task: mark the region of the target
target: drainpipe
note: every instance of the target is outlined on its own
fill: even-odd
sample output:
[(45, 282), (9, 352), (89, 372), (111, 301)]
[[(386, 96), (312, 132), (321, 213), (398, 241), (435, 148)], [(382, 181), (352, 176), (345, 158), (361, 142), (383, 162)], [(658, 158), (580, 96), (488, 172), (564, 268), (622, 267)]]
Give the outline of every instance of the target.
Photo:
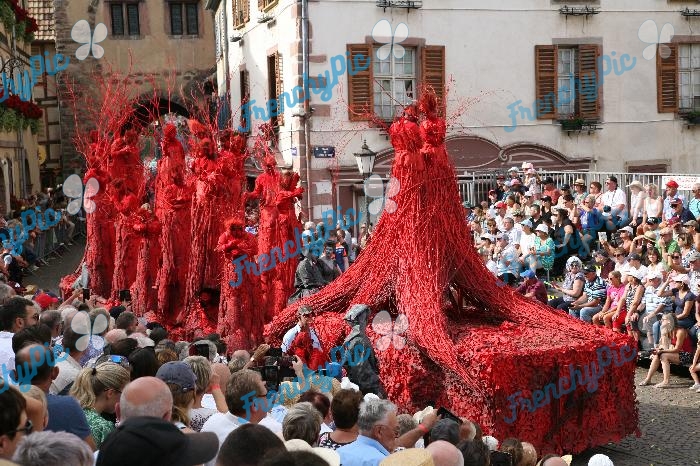
[[(305, 157), (306, 182), (307, 186), (307, 209), (309, 213), (309, 220), (313, 219), (311, 200), (311, 177), (310, 173), (311, 169), (310, 124), (309, 120), (311, 116), (310, 108), (310, 95), (305, 95), (304, 104), (303, 131), (304, 135)], [(309, 76), (309, 60), (308, 37), (308, 0), (301, 0), (302, 6), (302, 50), (303, 76)]]
[[(26, 177), (24, 156), (25, 148), (24, 150), (23, 131), (21, 127), (17, 132), (17, 142), (18, 146), (15, 150), (16, 160), (18, 160), (19, 168), (20, 188), (19, 192), (21, 197), (26, 197)], [(13, 25), (12, 36), (12, 44), (13, 56), (17, 58), (17, 40), (16, 36), (15, 25)], [(20, 74), (20, 83), (23, 77)], [(15, 190), (11, 187), (11, 193)], [(12, 75), (12, 79), (14, 80), (14, 75)], [(8, 205), (10, 205), (9, 200), (8, 201)]]
[[(232, 103), (230, 93), (229, 58), (229, 49), (228, 42), (229, 44), (228, 25), (228, 15), (227, 0), (223, 0), (223, 12), (224, 22), (223, 27), (225, 32), (224, 37), (223, 43), (224, 63), (224, 76), (226, 87), (226, 94), (229, 100), (229, 105), (232, 109)], [(232, 129), (235, 129), (236, 127), (233, 122), (233, 118), (231, 118)]]

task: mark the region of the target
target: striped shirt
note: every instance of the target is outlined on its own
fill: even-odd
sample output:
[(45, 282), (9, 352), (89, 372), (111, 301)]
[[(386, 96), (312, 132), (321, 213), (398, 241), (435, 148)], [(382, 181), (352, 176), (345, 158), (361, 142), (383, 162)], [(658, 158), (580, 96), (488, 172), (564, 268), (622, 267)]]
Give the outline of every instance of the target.
[(597, 299), (599, 299), (601, 303), (605, 301), (606, 297), (606, 284), (600, 277), (596, 276), (596, 278), (592, 282), (586, 281), (584, 285), (584, 292), (590, 301)]

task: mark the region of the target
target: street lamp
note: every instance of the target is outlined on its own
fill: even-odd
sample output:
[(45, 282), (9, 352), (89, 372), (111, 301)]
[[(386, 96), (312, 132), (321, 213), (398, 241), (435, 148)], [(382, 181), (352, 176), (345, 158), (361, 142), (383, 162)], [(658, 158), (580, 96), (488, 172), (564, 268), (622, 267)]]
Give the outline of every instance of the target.
[[(377, 154), (369, 149), (365, 140), (359, 153), (354, 153), (358, 166), (359, 171), (363, 178), (363, 183), (365, 182), (372, 172), (375, 160)], [(365, 211), (368, 231), (369, 229), (369, 213), (368, 209), (369, 201), (366, 191), (365, 193)]]

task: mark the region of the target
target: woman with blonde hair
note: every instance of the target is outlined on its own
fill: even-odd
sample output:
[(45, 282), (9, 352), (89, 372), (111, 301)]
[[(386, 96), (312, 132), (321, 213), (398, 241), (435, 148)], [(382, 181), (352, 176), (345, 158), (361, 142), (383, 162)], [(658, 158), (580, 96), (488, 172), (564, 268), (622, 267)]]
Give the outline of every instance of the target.
[(110, 362), (105, 362), (93, 368), (85, 368), (78, 375), (70, 391), (70, 395), (77, 399), (83, 409), (95, 443), (98, 448), (105, 439), (116, 427), (113, 423), (101, 417), (100, 413), (114, 413), (116, 404), (119, 400), (122, 390), (130, 380), (130, 375), (128, 370), (118, 364)]
[(642, 223), (637, 228), (637, 234), (641, 235), (650, 229), (647, 224), (647, 220), (652, 219), (659, 219), (656, 223), (660, 223), (662, 216), (663, 204), (663, 200), (659, 195), (659, 190), (657, 185), (650, 183), (645, 186), (645, 189), (648, 196), (643, 199), (642, 216)]
[(202, 356), (190, 356), (184, 359), (184, 360), (191, 368), (196, 377), (196, 385), (194, 403), (190, 411), (190, 425), (193, 430), (199, 432), (204, 424), (210, 416), (218, 412), (216, 409), (207, 408), (202, 406), (202, 400), (205, 394), (210, 390), (215, 399), (220, 396), (223, 400), (224, 396), (219, 385), (219, 376), (212, 371), (212, 366), (208, 359)]
[(650, 384), (653, 376), (661, 364), (663, 375), (663, 381), (655, 386), (655, 388), (667, 388), (670, 384), (670, 363), (679, 364), (688, 367), (694, 366), (695, 364), (692, 347), (692, 341), (688, 336), (687, 331), (683, 328), (679, 326), (678, 319), (675, 313), (668, 313), (663, 315), (661, 322), (661, 337), (659, 345), (652, 352), (653, 354), (649, 370), (645, 380), (639, 383), (640, 386), (645, 386)]

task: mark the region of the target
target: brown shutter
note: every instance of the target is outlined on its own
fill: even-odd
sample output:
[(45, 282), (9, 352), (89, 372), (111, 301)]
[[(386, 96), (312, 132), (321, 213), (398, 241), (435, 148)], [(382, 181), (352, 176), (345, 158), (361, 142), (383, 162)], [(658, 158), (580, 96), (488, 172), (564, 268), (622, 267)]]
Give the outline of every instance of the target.
[[(283, 60), (282, 55), (277, 51), (275, 55), (276, 63), (275, 70), (276, 71), (275, 78), (276, 79), (275, 96), (272, 97), (276, 99), (282, 95), (284, 91), (283, 80)], [(278, 100), (278, 113), (277, 120), (278, 126), (284, 125), (284, 99), (283, 97)]]
[(577, 100), (579, 107), (579, 116), (584, 119), (589, 120), (600, 120), (600, 89), (602, 85), (601, 78), (598, 67), (601, 54), (601, 46), (597, 45), (580, 45), (578, 49), (579, 54), (578, 67), (579, 84), (577, 87)]
[(541, 45), (535, 47), (536, 98), (538, 103), (537, 119), (554, 119), (556, 116), (557, 77), (558, 63), (558, 54), (557, 47), (552, 45)]
[[(678, 92), (678, 44), (665, 44), (657, 46), (657, 105), (659, 113), (664, 113), (677, 112), (679, 103)], [(670, 56), (664, 59), (661, 55), (661, 47), (668, 47), (671, 52)]]
[(250, 0), (240, 0), (244, 2), (244, 22), (246, 22), (247, 23), (250, 19)]
[(424, 85), (430, 85), (433, 89), (440, 100), (441, 105), (445, 105), (444, 99), (445, 95), (445, 46), (426, 46), (422, 48), (421, 67)]
[[(247, 70), (240, 70), (240, 82), (241, 104), (241, 108), (249, 101), (250, 95), (250, 91), (249, 74)], [(244, 117), (246, 113), (241, 111), (240, 120), (240, 126), (245, 129), (248, 125), (248, 123)]]
[[(371, 59), (372, 47), (367, 44), (348, 44), (347, 49), (350, 53), (349, 62), (347, 67), (348, 71), (348, 85), (349, 121), (364, 121), (370, 119), (370, 113), (373, 112), (373, 71), (371, 61), (368, 69), (361, 71), (356, 71), (354, 58), (358, 56), (362, 57), (357, 59), (360, 66), (366, 66), (367, 61)], [(351, 67), (355, 75), (350, 74)]]

